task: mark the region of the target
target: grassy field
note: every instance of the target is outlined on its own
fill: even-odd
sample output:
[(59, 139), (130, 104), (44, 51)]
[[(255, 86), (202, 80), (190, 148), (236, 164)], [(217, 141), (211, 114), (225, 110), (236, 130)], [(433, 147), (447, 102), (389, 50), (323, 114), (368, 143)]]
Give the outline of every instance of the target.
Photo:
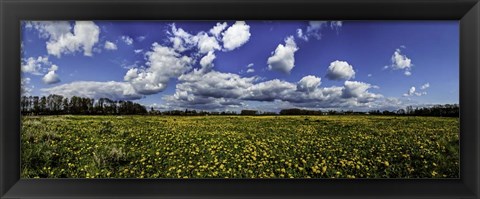
[(365, 116), (195, 116), (185, 117), (163, 116), (25, 116), (23, 120), (21, 139), (21, 178), (236, 178), (433, 178), (459, 178), (459, 118), (423, 117)]

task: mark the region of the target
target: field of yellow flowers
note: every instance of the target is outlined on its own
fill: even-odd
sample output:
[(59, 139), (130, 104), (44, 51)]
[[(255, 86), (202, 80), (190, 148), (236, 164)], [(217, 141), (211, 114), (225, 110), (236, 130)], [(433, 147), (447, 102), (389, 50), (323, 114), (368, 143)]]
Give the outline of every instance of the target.
[(164, 116), (25, 116), (22, 120), (21, 145), (21, 178), (28, 178), (459, 178), (459, 118), (423, 117), (375, 116), (190, 116), (186, 117)]

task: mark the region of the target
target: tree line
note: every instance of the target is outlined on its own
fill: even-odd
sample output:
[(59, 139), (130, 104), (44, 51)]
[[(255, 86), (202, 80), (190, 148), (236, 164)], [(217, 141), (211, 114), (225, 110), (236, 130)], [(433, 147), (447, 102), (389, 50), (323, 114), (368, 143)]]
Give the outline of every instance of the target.
[(428, 107), (419, 107), (407, 106), (406, 109), (400, 109), (392, 111), (384, 110), (383, 111), (377, 110), (371, 110), (367, 112), (353, 111), (352, 110), (346, 111), (340, 111), (330, 110), (326, 111), (314, 110), (299, 109), (295, 108), (291, 109), (284, 109), (280, 111), (279, 115), (368, 115), (398, 115), (421, 116), (430, 116), (453, 117), (459, 117), (459, 104), (446, 104), (444, 105), (435, 105)]
[(367, 112), (355, 111), (342, 111), (330, 110), (324, 111), (293, 108), (287, 109), (282, 109), (279, 113), (273, 112), (264, 112), (256, 110), (242, 110), (238, 113), (234, 111), (224, 111), (220, 112), (216, 111), (192, 110), (187, 109), (183, 110), (171, 110), (163, 111), (155, 110), (153, 107), (148, 111), (143, 105), (126, 100), (112, 100), (108, 98), (101, 98), (97, 99), (74, 96), (69, 98), (53, 94), (48, 96), (22, 96), (20, 105), (22, 115), (60, 115), (64, 114), (83, 115), (165, 115), (188, 116), (223, 115), (368, 115), (399, 115), (424, 116), (459, 117), (459, 104), (454, 104), (436, 105), (428, 107), (417, 107), (409, 106), (404, 109), (399, 109), (394, 111), (382, 110), (371, 110)]
[(409, 106), (404, 109), (400, 109), (392, 111), (384, 110), (383, 111), (377, 110), (372, 110), (363, 112), (361, 111), (355, 111), (351, 110), (347, 111), (327, 110), (328, 111), (315, 110), (301, 109), (297, 108), (283, 109), (279, 112), (264, 112), (256, 110), (241, 110), (239, 113), (234, 111), (224, 111), (220, 112), (216, 111), (201, 111), (185, 109), (186, 110), (172, 110), (164, 111), (154, 110), (152, 107), (148, 114), (155, 115), (164, 115), (187, 116), (195, 116), (218, 115), (394, 115), (417, 116), (430, 116), (453, 117), (459, 117), (459, 104), (446, 104), (444, 105), (436, 105), (428, 107), (417, 107)]
[(123, 115), (146, 114), (148, 113), (146, 108), (140, 104), (129, 101), (119, 100), (113, 100), (106, 98), (97, 99), (73, 96), (69, 98), (53, 94), (52, 95), (39, 97), (40, 96), (23, 96), (22, 95), (20, 105), (22, 115), (59, 115), (63, 114), (84, 115)]

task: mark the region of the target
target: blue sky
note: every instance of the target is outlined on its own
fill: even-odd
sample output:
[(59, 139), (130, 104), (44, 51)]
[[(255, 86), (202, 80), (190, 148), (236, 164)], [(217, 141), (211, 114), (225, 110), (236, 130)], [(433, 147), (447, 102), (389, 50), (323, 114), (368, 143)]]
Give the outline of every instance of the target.
[(30, 21), (22, 23), (22, 95), (40, 95), (58, 94), (66, 97), (79, 96), (95, 98), (106, 97), (118, 100), (131, 100), (163, 110), (174, 109), (224, 110), (258, 109), (264, 111), (277, 111), (284, 108), (363, 110), (382, 109), (392, 110), (411, 105), (418, 106), (459, 102), (459, 30), (457, 21), (147, 21)]

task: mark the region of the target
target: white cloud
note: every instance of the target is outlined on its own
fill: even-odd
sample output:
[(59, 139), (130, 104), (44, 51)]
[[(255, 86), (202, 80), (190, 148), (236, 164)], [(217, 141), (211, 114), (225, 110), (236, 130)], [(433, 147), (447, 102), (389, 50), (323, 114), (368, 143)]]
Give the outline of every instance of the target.
[(40, 56), (36, 58), (34, 57), (30, 57), (27, 59), (22, 59), (21, 62), (21, 71), (25, 73), (30, 73), (34, 75), (39, 75), (43, 74), (40, 71), (42, 68), (43, 67), (51, 65), (51, 62), (50, 62), (48, 57), (46, 56), (44, 57)]
[(340, 31), (338, 30), (342, 27), (343, 23), (342, 21), (331, 21), (330, 24), (331, 29), (333, 29), (337, 31)]
[(252, 73), (256, 71), (252, 68), (248, 68), (250, 69), (247, 69), (246, 73), (247, 72), (248, 73)]
[(372, 74), (368, 74), (367, 77), (372, 77)]
[(247, 68), (250, 68), (254, 66), (254, 65), (255, 64), (251, 63), (247, 65)]
[(52, 84), (59, 83), (60, 81), (60, 80), (58, 76), (55, 71), (49, 71), (42, 79), (45, 84)]
[(248, 100), (263, 101), (273, 101), (277, 99), (283, 100), (289, 98), (291, 93), (296, 90), (297, 86), (295, 84), (277, 79), (266, 81), (255, 84), (248, 88), (245, 94), (244, 98)]
[(225, 22), (223, 23), (217, 23), (212, 29), (211, 28), (209, 32), (215, 36), (215, 37), (219, 39), (219, 37), (223, 31), (224, 30), (226, 29), (227, 25), (227, 23)]
[[(413, 85), (408, 91), (408, 92), (402, 95), (406, 97), (415, 95), (416, 96), (422, 96), (427, 94), (427, 92), (423, 91), (425, 92), (416, 92), (416, 89)], [(427, 89), (425, 88), (420, 88), (423, 89)]]
[(207, 53), (214, 50), (220, 50), (221, 48), (217, 41), (215, 37), (211, 37), (209, 36), (205, 33), (200, 33), (196, 36), (197, 38), (195, 39), (199, 41), (198, 42), (197, 46), (199, 50), (199, 53), (203, 53), (201, 54)]
[(49, 71), (57, 71), (58, 70), (58, 66), (53, 64), (49, 69)]
[(41, 91), (47, 94), (56, 94), (61, 95), (65, 97), (70, 97), (75, 96), (93, 98), (97, 99), (100, 98), (108, 98), (114, 100), (133, 100), (142, 98), (142, 95), (136, 93), (133, 87), (129, 83), (125, 82), (116, 82), (112, 81), (106, 82), (82, 81), (79, 81), (48, 88), (41, 89)]
[(192, 58), (177, 53), (171, 48), (163, 46), (155, 42), (152, 46), (152, 51), (146, 52), (147, 61), (146, 65), (150, 67), (146, 69), (140, 69), (134, 68), (129, 70), (124, 77), (125, 80), (130, 82), (136, 91), (141, 94), (153, 94), (162, 91), (166, 88), (168, 81), (172, 78), (178, 77), (190, 69), (193, 62)]
[(342, 80), (340, 79), (346, 80), (354, 78), (355, 74), (355, 72), (353, 69), (352, 65), (349, 64), (345, 61), (341, 61), (337, 60), (333, 62), (332, 61), (328, 68), (326, 77), (329, 79), (334, 80)]
[(400, 49), (396, 49), (394, 53), (391, 58), (392, 64), (389, 66), (385, 66), (385, 68), (391, 68), (394, 70), (405, 70), (404, 73), (406, 76), (410, 76), (412, 74), (411, 71), (412, 66), (413, 68), (412, 60), (402, 53)]
[(108, 50), (117, 50), (117, 47), (115, 43), (108, 41), (106, 41), (104, 45), (104, 48)]
[(321, 32), (324, 27), (326, 27), (330, 26), (330, 28), (337, 31), (338, 32), (341, 28), (344, 22), (340, 21), (329, 21), (331, 22), (325, 21), (309, 21), (309, 25), (307, 27), (305, 31), (301, 29), (297, 29), (297, 37), (305, 41), (307, 41), (312, 37), (318, 40), (322, 39), (322, 34)]
[(416, 88), (413, 86), (412, 86), (407, 93), (404, 94), (404, 96), (412, 96), (415, 92)]
[[(201, 56), (209, 52), (219, 50), (230, 51), (239, 47), (246, 43), (249, 39), (251, 35), (249, 31), (250, 26), (242, 21), (238, 21), (227, 29), (228, 24), (226, 22), (222, 23), (218, 23), (207, 32), (203, 31), (197, 32), (196, 34), (192, 34), (186, 31), (181, 28), (177, 28), (174, 23), (170, 25), (171, 29), (167, 31), (168, 38), (171, 43), (174, 50), (178, 52), (183, 52), (194, 49), (196, 47), (197, 51), (193, 51), (193, 57)], [(223, 49), (222, 46), (221, 41), (223, 44)]]
[(327, 26), (328, 22), (326, 21), (309, 21), (309, 25), (307, 28), (306, 34), (309, 36), (312, 36), (318, 40), (320, 40), (322, 36), (321, 33), (321, 29), (326, 26)]
[(185, 107), (203, 109), (210, 109), (230, 107), (237, 107), (242, 105), (239, 98), (243, 95), (246, 89), (252, 85), (256, 78), (255, 77), (243, 78), (236, 74), (228, 73), (223, 73), (213, 70), (206, 73), (200, 70), (194, 70), (189, 73), (183, 75), (179, 77), (180, 83), (176, 85), (176, 91), (174, 95), (166, 96), (165, 99), (170, 106), (179, 107)]
[(49, 38), (53, 40), (57, 40), (69, 33), (71, 33), (72, 28), (69, 22), (67, 21), (30, 21), (32, 22), (27, 22), (25, 27), (29, 29), (32, 28), (36, 29), (39, 32), (41, 37), (47, 39)]
[(124, 81), (130, 81), (138, 77), (138, 68), (130, 68), (127, 72), (124, 77)]
[(321, 78), (313, 76), (306, 76), (296, 83), (292, 83), (276, 79), (266, 81), (257, 83), (259, 77), (242, 77), (236, 74), (219, 72), (213, 70), (206, 73), (196, 69), (179, 77), (179, 84), (177, 84), (175, 94), (164, 98), (169, 105), (175, 107), (204, 108), (222, 108), (222, 103), (225, 104), (223, 108), (234, 106), (238, 106), (242, 107), (242, 103), (250, 101), (263, 102), (271, 102), (280, 101), (293, 104), (289, 107), (326, 108), (357, 108), (361, 107), (365, 108), (372, 107), (376, 101), (383, 99), (382, 95), (369, 92), (368, 89), (376, 87), (366, 83), (360, 82), (346, 81), (343, 87), (339, 87), (333, 86), (324, 88), (320, 87), (321, 82)]
[(245, 44), (249, 39), (251, 35), (250, 30), (250, 26), (248, 25), (243, 21), (237, 21), (236, 23), (229, 27), (226, 31), (222, 33), (223, 37), (222, 39), (225, 50), (230, 51), (235, 49)]
[(137, 38), (136, 36), (136, 40), (140, 42), (144, 41), (146, 38), (146, 36), (138, 36)]
[(230, 73), (224, 73), (213, 70), (207, 73), (202, 73), (202, 71), (195, 70), (191, 72), (183, 75), (179, 77), (180, 84), (177, 84), (177, 89), (180, 89), (182, 91), (187, 91), (193, 94), (203, 96), (237, 98), (241, 96), (246, 88), (250, 87), (256, 79), (256, 77), (242, 77), (236, 74)]
[(136, 54), (142, 53), (143, 51), (143, 49), (135, 49), (134, 52)]
[(92, 56), (92, 49), (94, 45), (98, 42), (100, 31), (99, 27), (95, 23), (91, 21), (76, 21), (72, 33), (72, 28), (69, 22), (63, 21), (38, 21), (30, 23), (30, 27), (32, 27), (39, 31), (41, 37), (50, 39), (46, 43), (47, 53), (59, 57), (63, 54), (69, 54), (74, 53), (78, 51), (83, 51), (84, 56)]
[(423, 90), (424, 90), (430, 87), (430, 84), (428, 83), (426, 83), (422, 85), (421, 88)]
[(214, 53), (212, 52), (214, 51), (211, 51), (200, 60), (200, 64), (204, 69), (208, 69), (213, 67), (213, 62), (216, 57)]
[(171, 24), (171, 30), (166, 33), (170, 35), (169, 39), (171, 43), (172, 41), (173, 49), (174, 49), (179, 52), (183, 52), (190, 49), (196, 45), (197, 41), (196, 37), (195, 37), (189, 33), (188, 33), (181, 28), (177, 28), (175, 24)]
[(222, 49), (217, 40), (215, 36), (209, 36), (208, 33), (202, 31), (197, 33), (196, 35), (192, 35), (181, 28), (177, 28), (175, 24), (171, 24), (171, 30), (166, 33), (170, 35), (169, 39), (172, 44), (174, 49), (179, 52), (183, 52), (191, 49), (196, 46), (199, 54), (205, 54), (211, 51), (218, 50)]
[(342, 97), (347, 98), (361, 98), (365, 100), (377, 98), (380, 97), (376, 94), (369, 93), (367, 90), (373, 87), (373, 86), (367, 83), (355, 81), (345, 81), (343, 90), (342, 91)]
[(27, 77), (25, 78), (21, 78), (21, 94), (24, 96), (29, 96), (32, 91), (34, 87), (29, 85), (31, 80), (31, 79)]
[(303, 77), (297, 84), (297, 90), (307, 92), (311, 92), (317, 89), (317, 88), (321, 83), (321, 78), (310, 75)]
[(308, 36), (305, 34), (304, 34), (302, 29), (297, 29), (297, 37), (303, 39), (303, 40), (308, 41)]
[[(407, 93), (406, 93), (402, 95), (406, 97), (415, 95), (416, 96), (420, 96), (427, 95), (427, 92), (426, 91), (420, 92), (415, 92), (417, 91), (416, 87), (412, 86)], [(430, 85), (429, 83), (424, 83), (426, 84), (421, 85), (420, 89), (423, 90), (429, 89)]]
[(126, 44), (128, 45), (132, 45), (133, 43), (133, 39), (131, 37), (127, 36), (123, 35), (125, 36), (121, 36), (122, 41)]
[(421, 92), (416, 92), (415, 95), (418, 96), (426, 95), (427, 93), (428, 92), (423, 92), (419, 93)]
[(275, 70), (280, 71), (286, 73), (290, 73), (290, 71), (294, 68), (295, 64), (295, 60), (294, 55), (298, 48), (293, 38), (293, 36), (289, 36), (285, 41), (286, 45), (279, 44), (277, 47), (273, 53), (272, 51), (272, 56), (268, 58), (267, 62), (269, 70)]
[(46, 84), (53, 84), (61, 82), (59, 77), (56, 73), (57, 69), (58, 71), (58, 66), (56, 65), (52, 65), (48, 72), (42, 79), (42, 81)]

